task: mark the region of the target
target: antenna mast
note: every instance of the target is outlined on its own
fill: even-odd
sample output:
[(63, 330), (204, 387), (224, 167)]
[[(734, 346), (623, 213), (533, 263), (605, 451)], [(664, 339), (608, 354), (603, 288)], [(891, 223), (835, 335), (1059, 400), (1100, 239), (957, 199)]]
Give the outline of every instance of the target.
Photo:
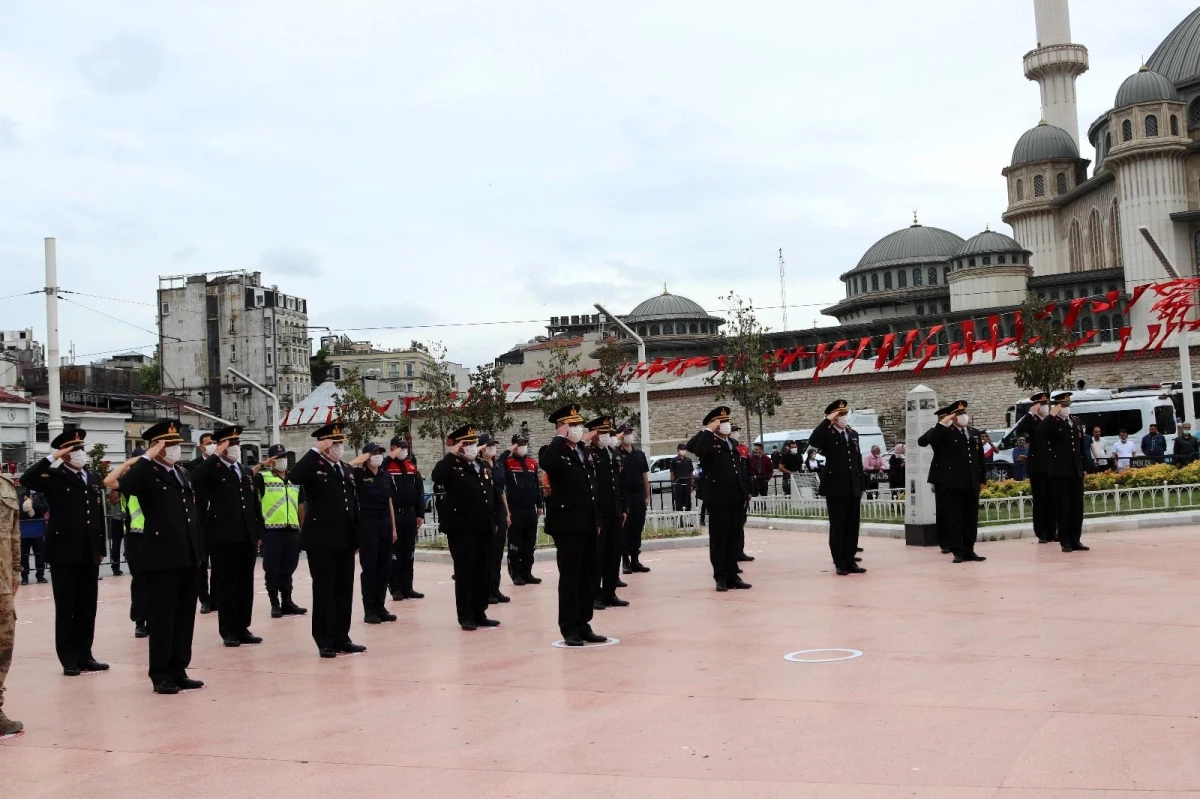
[(781, 298), (781, 318), (783, 330), (788, 330), (786, 285), (786, 271), (785, 262), (782, 253), (781, 247), (779, 250), (779, 270)]

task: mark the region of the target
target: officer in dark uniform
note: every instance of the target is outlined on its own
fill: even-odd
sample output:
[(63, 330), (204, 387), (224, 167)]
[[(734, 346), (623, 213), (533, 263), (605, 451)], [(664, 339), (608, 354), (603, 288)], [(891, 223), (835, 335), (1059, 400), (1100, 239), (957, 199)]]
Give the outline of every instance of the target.
[(1048, 451), (1046, 470), (1054, 503), (1058, 539), (1063, 552), (1087, 551), (1091, 548), (1081, 544), (1083, 514), (1084, 470), (1084, 450), (1088, 446), (1082, 423), (1070, 414), (1072, 392), (1060, 391), (1051, 396), (1052, 409), (1049, 416), (1040, 423), (1038, 429), (1046, 436)]
[(867, 479), (864, 471), (858, 433), (848, 425), (848, 405), (846, 399), (839, 399), (829, 404), (825, 410), (826, 416), (809, 437), (809, 445), (818, 449), (826, 457), (825, 465), (820, 475), (819, 493), (826, 498), (829, 517), (829, 546), (836, 572), (840, 576), (867, 572), (855, 560), (859, 535), (861, 502)]
[(706, 505), (709, 515), (709, 539), (710, 559), (717, 591), (724, 592), (730, 589), (748, 589), (752, 587), (738, 576), (737, 555), (737, 523), (749, 497), (748, 490), (739, 473), (736, 442), (729, 437), (732, 431), (729, 407), (721, 406), (709, 412), (703, 419), (704, 426), (686, 445), (687, 450), (698, 456), (706, 485)]
[[(197, 586), (200, 605), (200, 613), (207, 614), (216, 606), (217, 578), (215, 571), (210, 572), (209, 558), (211, 554), (206, 552), (204, 561), (200, 566), (197, 573)], [(189, 474), (215, 452), (216, 446), (211, 433), (202, 433), (199, 440), (197, 457), (190, 461), (179, 464)], [(206, 515), (207, 501), (203, 487), (192, 482), (195, 493), (196, 506), (202, 520)]]
[(507, 603), (511, 598), (502, 593), (500, 588), (501, 570), (509, 528), (510, 516), (506, 494), (506, 480), (503, 461), (497, 450), (497, 440), (487, 433), (480, 435), (478, 458), (492, 473), (491, 483), (493, 488), (493, 528), (492, 549), (489, 556), (490, 569), (488, 603), (493, 604)]
[(492, 473), (478, 459), (478, 436), (469, 424), (450, 433), (446, 443), (450, 450), (430, 473), (435, 484), (442, 486), (444, 494), (439, 519), (441, 529), (446, 533), (454, 565), (456, 610), (459, 624), (464, 631), (474, 631), (481, 627), (496, 627), (501, 623), (486, 616), (490, 578), (490, 556), (492, 547), (494, 490), (491, 484)]
[(532, 575), (536, 545), (538, 518), (542, 512), (543, 502), (538, 463), (528, 455), (528, 439), (516, 433), (512, 438), (512, 445), (505, 456), (504, 467), (508, 508), (512, 521), (509, 527), (508, 542), (508, 571), (514, 585), (540, 584), (543, 580)]
[(940, 422), (926, 435), (941, 448), (940, 456), (943, 467), (938, 492), (944, 494), (942, 509), (946, 512), (948, 542), (954, 554), (954, 563), (987, 560), (974, 552), (977, 535), (979, 490), (986, 480), (982, 441), (979, 431), (969, 426), (968, 403), (962, 399), (938, 412)]
[(173, 694), (202, 687), (203, 683), (188, 676), (186, 671), (191, 659), (198, 584), (196, 574), (205, 557), (194, 488), (189, 474), (179, 467), (181, 437), (179, 421), (167, 420), (155, 424), (142, 434), (149, 445), (145, 455), (133, 458), (121, 466), (117, 484), (121, 492), (137, 498), (145, 520), (141, 557), (141, 570), (146, 582), (149, 623), (149, 675), (156, 693)]
[(636, 431), (628, 425), (622, 425), (617, 431), (620, 441), (619, 456), (621, 460), (621, 486), (624, 497), (626, 514), (623, 532), (622, 562), (624, 574), (647, 573), (651, 570), (640, 562), (640, 550), (648, 505), (650, 501), (649, 466), (644, 452), (636, 448)]
[(358, 457), (351, 461), (358, 503), (358, 528), (361, 592), (364, 611), (364, 623), (371, 624), (396, 621), (398, 617), (388, 612), (384, 604), (387, 593), (392, 546), (398, 539), (395, 522), (392, 480), (383, 468), (384, 448), (376, 443), (367, 443)]
[(588, 454), (594, 467), (599, 531), (596, 543), (595, 573), (593, 579), (594, 608), (598, 610), (608, 607), (625, 607), (631, 603), (616, 596), (616, 591), (620, 566), (620, 547), (624, 518), (624, 498), (620, 483), (620, 459), (615, 451), (610, 417), (600, 417), (587, 423), (586, 428), (593, 437), (588, 448)]
[[(73, 430), (58, 435), (51, 443), (52, 454), (31, 466), (20, 478), (21, 485), (43, 494), (50, 509), (45, 538), (45, 557), (50, 566), (55, 609), (55, 649), (66, 676), (78, 676), (81, 672), (106, 671), (110, 666), (95, 660), (92, 654), (97, 604), (97, 583), (100, 563), (105, 553), (106, 526), (103, 483), (83, 467), (90, 463), (83, 446), (87, 431)], [(59, 460), (60, 467), (51, 468)]]
[(424, 483), (420, 472), (409, 456), (408, 442), (400, 437), (391, 439), (389, 456), (383, 460), (383, 467), (391, 479), (397, 532), (389, 573), (389, 587), (393, 601), (424, 598), (424, 594), (413, 590), (415, 551), (419, 529), (423, 526), (425, 512)]
[(307, 511), (301, 530), (300, 547), (306, 552), (312, 583), (313, 597), (312, 634), (322, 658), (334, 658), (340, 653), (352, 654), (366, 651), (366, 647), (352, 642), (349, 636), (352, 615), (354, 584), (354, 554), (358, 547), (358, 500), (350, 467), (342, 463), (345, 439), (340, 422), (332, 422), (311, 433), (318, 443), (292, 467), (291, 480), (305, 489)]
[[(746, 490), (747, 502), (743, 505), (737, 521), (735, 543), (736, 559), (738, 563), (747, 562), (753, 562), (756, 558), (745, 553), (745, 526), (748, 515), (749, 498), (753, 496), (753, 481), (750, 471), (750, 451), (740, 440), (741, 434), (739, 425), (732, 423), (730, 438), (734, 443), (738, 457), (737, 465), (740, 477)], [(742, 571), (739, 566), (738, 573)], [(697, 493), (699, 499), (699, 489)]]
[[(135, 623), (135, 638), (148, 638), (148, 617), (149, 611), (145, 577), (142, 573), (141, 560), (142, 545), (144, 540), (145, 516), (136, 497), (119, 491), (118, 481), (125, 469), (117, 466), (105, 477), (104, 486), (110, 490), (110, 499), (119, 503), (122, 511), (122, 521), (125, 531), (126, 557), (131, 577), (130, 586), (130, 620)], [(143, 448), (138, 447), (132, 451), (132, 458), (139, 458), (146, 453)]]
[(259, 644), (263, 640), (249, 631), (252, 615), (258, 547), (263, 534), (263, 521), (261, 503), (257, 495), (251, 470), (241, 464), (240, 436), (243, 427), (235, 425), (213, 431), (216, 447), (213, 453), (191, 471), (192, 482), (203, 488), (207, 503), (204, 520), (205, 545), (210, 553), (215, 573), (218, 577), (216, 583), (219, 632), (225, 647), (238, 647), (243, 644)]
[[(949, 512), (945, 507), (946, 492), (940, 490), (940, 486), (943, 481), (945, 467), (941, 456), (942, 450), (941, 439), (934, 434), (939, 427), (935, 426), (918, 437), (918, 445), (922, 447), (931, 447), (933, 455), (930, 465), (927, 481), (931, 486), (934, 494), (935, 510), (935, 526), (937, 541), (942, 554), (950, 554), (952, 550), (949, 532), (948, 517)], [(938, 422), (946, 417), (946, 408), (935, 411)]]
[(1033, 528), (1040, 544), (1057, 541), (1055, 497), (1052, 493), (1047, 469), (1050, 458), (1048, 437), (1049, 427), (1042, 427), (1041, 422), (1048, 417), (1050, 393), (1042, 391), (1030, 396), (1031, 408), (1018, 422), (1014, 429), (1018, 436), (1025, 436), (1030, 445), (1026, 465), (1032, 501)]
[(672, 495), (673, 511), (690, 511), (692, 507), (692, 499), (695, 465), (687, 455), (686, 445), (680, 444), (677, 448), (677, 457), (670, 461), (670, 469), (672, 484)]

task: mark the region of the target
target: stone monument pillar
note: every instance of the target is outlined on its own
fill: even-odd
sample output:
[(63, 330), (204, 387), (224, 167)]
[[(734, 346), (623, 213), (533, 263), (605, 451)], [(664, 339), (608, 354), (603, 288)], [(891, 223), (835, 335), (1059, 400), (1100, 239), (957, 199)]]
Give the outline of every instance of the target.
[(937, 421), (936, 412), (939, 407), (936, 392), (923, 385), (919, 385), (907, 393), (906, 402), (906, 506), (905, 537), (907, 545), (920, 546), (932, 546), (937, 544), (935, 503), (933, 492), (927, 480), (933, 455), (931, 448), (918, 446), (918, 439), (923, 433), (933, 427)]

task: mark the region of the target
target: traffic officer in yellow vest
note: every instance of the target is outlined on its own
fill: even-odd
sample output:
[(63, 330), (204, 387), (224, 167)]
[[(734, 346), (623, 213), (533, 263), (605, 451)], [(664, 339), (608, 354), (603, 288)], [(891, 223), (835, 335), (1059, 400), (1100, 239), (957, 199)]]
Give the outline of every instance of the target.
[[(110, 501), (115, 493), (121, 507), (125, 536), (126, 559), (131, 578), (130, 589), (130, 619), (135, 625), (135, 638), (148, 638), (148, 606), (146, 595), (145, 578), (141, 568), (141, 560), (145, 523), (145, 519), (138, 497), (117, 491), (119, 477), (127, 470), (129, 464), (122, 464), (111, 470), (104, 480), (104, 486), (110, 490)], [(132, 458), (139, 458), (145, 454), (145, 449), (138, 447), (132, 451)]]
[(271, 618), (307, 614), (307, 609), (296, 605), (292, 597), (294, 573), (298, 565), (300, 529), (304, 519), (304, 495), (303, 488), (290, 482), (287, 474), (288, 454), (283, 444), (274, 444), (270, 448), (254, 481), (261, 504), (265, 527), (262, 551), (266, 588), (271, 605)]

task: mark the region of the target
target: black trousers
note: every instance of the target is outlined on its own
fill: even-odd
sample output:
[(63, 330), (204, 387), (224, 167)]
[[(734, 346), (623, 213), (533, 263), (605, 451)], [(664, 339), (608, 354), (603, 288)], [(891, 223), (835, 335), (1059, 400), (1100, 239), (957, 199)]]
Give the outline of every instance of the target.
[(861, 501), (861, 497), (826, 497), (830, 523), (829, 528), (829, 546), (834, 566), (839, 569), (852, 569), (855, 565), (855, 556), (859, 540)]
[(710, 518), (708, 527), (710, 558), (714, 580), (731, 580), (737, 577), (737, 552), (736, 548), (738, 522), (743, 508), (738, 504), (709, 504), (708, 511)]
[(738, 507), (738, 513), (735, 522), (735, 537), (732, 543), (734, 551), (735, 557), (743, 555), (745, 551), (745, 526), (748, 515), (748, 508), (745, 504)]
[(791, 479), (789, 474), (785, 474), (782, 478), (783, 493), (786, 495), (791, 495)]
[(593, 593), (596, 597), (603, 599), (611, 599), (615, 597), (620, 568), (621, 550), (621, 541), (623, 530), (621, 517), (614, 516), (600, 519), (600, 530), (596, 542), (596, 556), (594, 564)]
[(534, 564), (537, 536), (538, 515), (536, 507), (510, 504), (510, 513), (513, 521), (508, 530), (508, 571), (510, 576), (530, 576)]
[(949, 533), (950, 526), (949, 521), (950, 510), (946, 508), (946, 492), (939, 486), (933, 485), (935, 507), (936, 537), (940, 549), (947, 552), (953, 549)]
[(389, 586), (393, 596), (402, 596), (413, 589), (415, 550), (418, 536), (417, 517), (410, 512), (398, 512), (396, 516), (397, 540), (392, 546), (392, 556), (389, 569)]
[(645, 495), (642, 490), (624, 492), (626, 503), (626, 517), (623, 530), (624, 545), (621, 554), (628, 557), (635, 557), (640, 554), (642, 537), (647, 512)]
[(194, 568), (143, 571), (149, 608), (149, 676), (152, 682), (179, 677), (190, 664), (197, 602), (197, 583)]
[(142, 567), (142, 558), (143, 534), (136, 534), (130, 533), (126, 541), (126, 557), (131, 579), (130, 584), (130, 620), (137, 624), (148, 622), (149, 614), (149, 601), (146, 575)]
[(561, 634), (565, 637), (582, 634), (590, 625), (593, 614), (594, 593), (591, 589), (596, 549), (596, 533), (572, 533), (555, 535), (556, 557), (559, 574), (558, 599), (558, 623)]
[(122, 554), (122, 543), (124, 539), (124, 532), (115, 525), (109, 532), (109, 554), (110, 566), (114, 574), (121, 572)]
[(217, 592), (217, 575), (214, 569), (210, 577), (209, 556), (207, 556), (202, 564), (196, 571), (196, 583), (198, 598), (201, 603), (213, 605), (213, 599)]
[(939, 486), (938, 492), (944, 495), (947, 524), (947, 535), (951, 550), (958, 556), (973, 555), (977, 537), (979, 490), (947, 489)]
[(214, 572), (220, 577), (215, 587), (217, 602), (219, 632), (222, 638), (237, 637), (249, 628), (251, 623), (254, 592), (254, 574), (257, 558), (256, 545), (249, 543), (232, 544), (213, 544), (210, 549)]
[(312, 635), (318, 647), (336, 649), (350, 642), (349, 632), (352, 612), (354, 585), (354, 551), (350, 549), (327, 551), (307, 551), (307, 557), (313, 589)]
[(1033, 529), (1039, 540), (1053, 541), (1058, 539), (1058, 533), (1056, 503), (1056, 497), (1052, 491), (1051, 480), (1045, 473), (1030, 473), (1029, 477), (1032, 502)]
[(685, 480), (677, 481), (673, 486), (673, 510), (678, 511), (690, 511), (692, 508), (692, 495), (690, 481)]
[(489, 583), (490, 593), (495, 594), (500, 592), (501, 568), (504, 557), (508, 532), (508, 525), (506, 516), (497, 516), (495, 520), (495, 529), (493, 534), (492, 549), (490, 556), (490, 579)]
[(1063, 548), (1080, 545), (1082, 528), (1084, 504), (1083, 499), (1084, 486), (1082, 477), (1060, 478), (1050, 478), (1050, 490), (1053, 496), (1056, 525), (1059, 541)]
[(262, 552), (266, 591), (272, 598), (280, 594), (287, 598), (293, 593), (293, 576), (298, 566), (299, 558), (299, 530), (291, 527), (284, 528), (267, 528), (264, 533)]
[(363, 511), (361, 515), (358, 528), (360, 547), (359, 551), (361, 596), (364, 610), (370, 612), (383, 610), (388, 588), (388, 578), (391, 561), (393, 520), (388, 512)]
[(58, 657), (64, 668), (77, 666), (83, 660), (91, 659), (95, 628), (99, 566), (95, 563), (50, 563), (51, 578), (55, 607), (55, 644)]
[(30, 571), (30, 558), (31, 552), (35, 564), (36, 578), (43, 578), (45, 573), (44, 542), (44, 536), (33, 538), (21, 538), (22, 577), (27, 579)]
[(758, 496), (769, 496), (770, 488), (771, 479), (768, 477), (755, 477), (752, 482)]
[(492, 548), (492, 535), (490, 530), (464, 531), (448, 531), (446, 533), (453, 562), (455, 579), (454, 584), (457, 617), (460, 624), (477, 622), (485, 619), (490, 583), (490, 563)]

